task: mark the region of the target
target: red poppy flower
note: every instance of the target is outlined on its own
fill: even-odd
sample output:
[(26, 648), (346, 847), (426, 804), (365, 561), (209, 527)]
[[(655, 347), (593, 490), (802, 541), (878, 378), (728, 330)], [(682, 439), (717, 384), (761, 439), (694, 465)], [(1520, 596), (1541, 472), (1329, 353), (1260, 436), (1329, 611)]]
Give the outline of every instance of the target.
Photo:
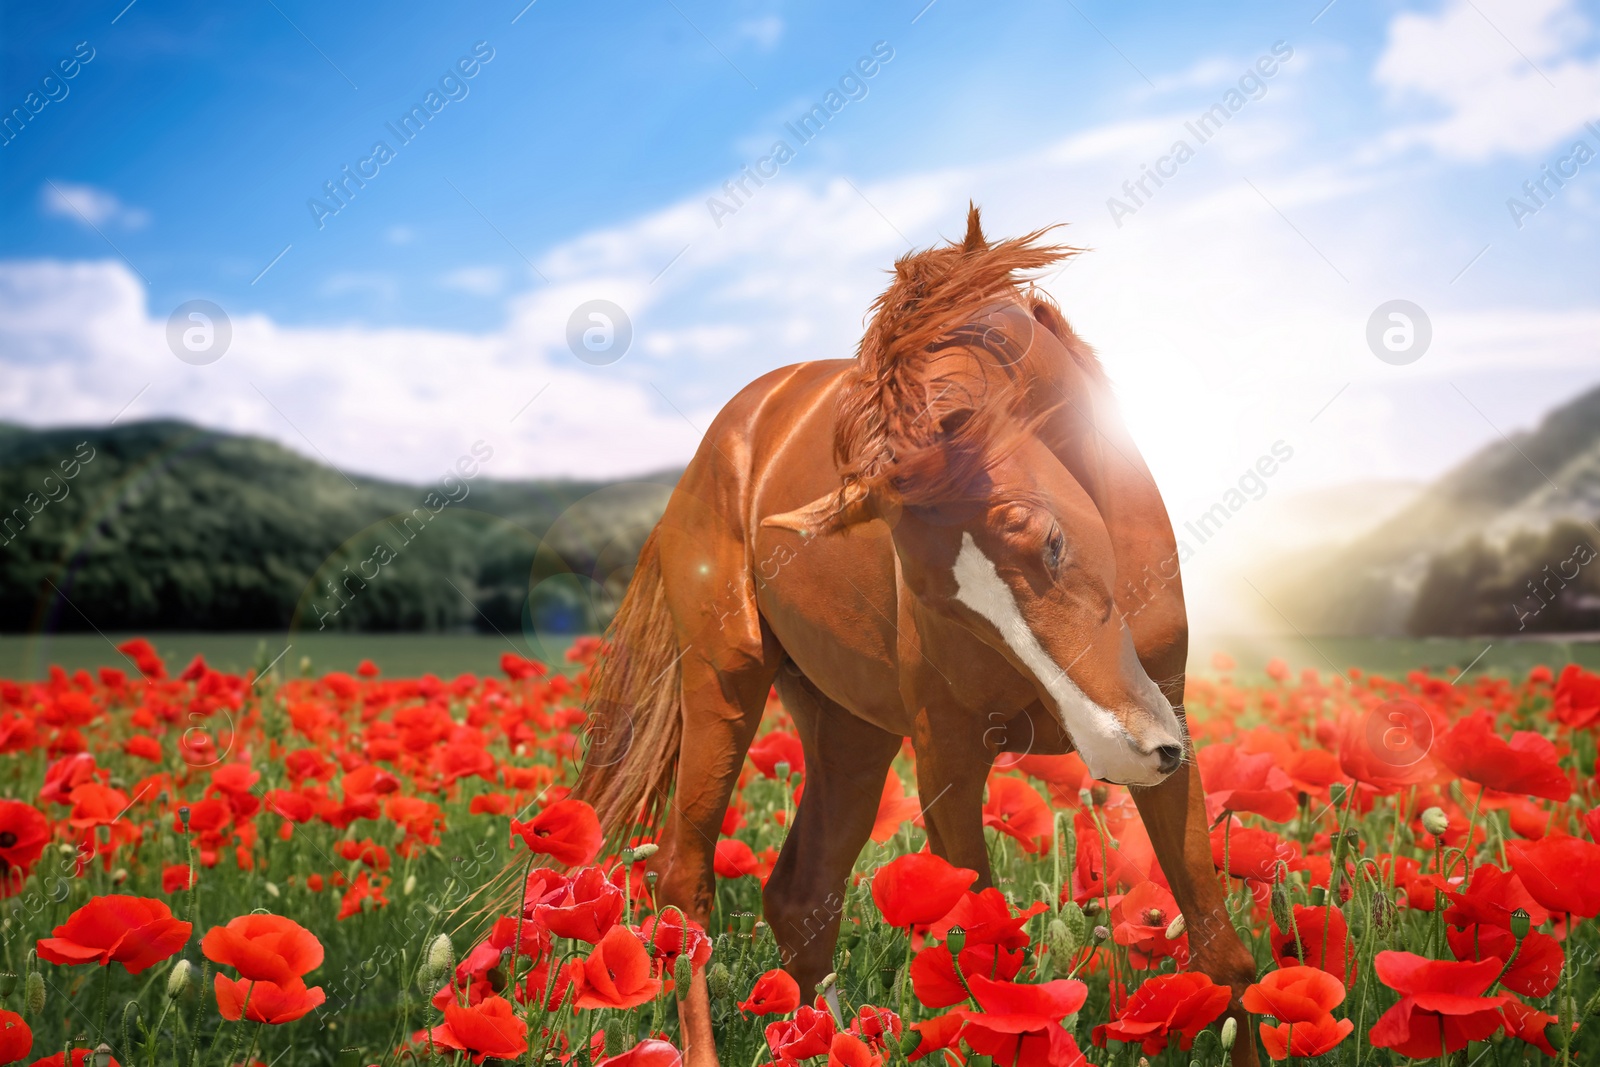
[(1009, 949), (1020, 949), (1031, 942), (1023, 928), (1033, 916), (1049, 909), (1044, 902), (1036, 902), (1023, 911), (1013, 913), (1005, 897), (997, 888), (989, 887), (980, 892), (966, 892), (946, 915), (928, 929), (931, 935), (941, 939), (946, 938), (952, 926), (960, 926), (965, 934), (965, 943), (968, 948), (988, 944), (997, 944)]
[(778, 1062), (787, 1063), (805, 1060), (829, 1053), (836, 1030), (835, 1022), (830, 1012), (802, 1004), (797, 1011), (794, 1019), (777, 1021), (766, 1025), (765, 1036), (769, 1047)]
[(904, 823), (920, 814), (920, 800), (914, 796), (907, 796), (903, 783), (897, 773), (892, 769), (888, 772), (880, 799), (878, 811), (870, 837), (873, 841), (880, 844), (885, 843), (896, 834)]
[(1511, 866), (1533, 898), (1553, 913), (1567, 912), (1586, 918), (1600, 916), (1600, 845), (1563, 835), (1551, 835), (1534, 842), (1509, 841), (1506, 846)]
[(1048, 804), (1040, 794), (1023, 780), (1009, 775), (992, 775), (988, 782), (988, 797), (982, 809), (983, 825), (994, 828), (1018, 841), (1025, 851), (1032, 853), (1042, 852), (1047, 848), (1053, 834), (1053, 815)]
[(654, 958), (660, 965), (663, 972), (669, 975), (673, 972), (679, 955), (688, 954), (694, 971), (701, 970), (710, 958), (712, 950), (711, 942), (704, 929), (694, 920), (685, 921), (678, 911), (670, 911), (665, 914), (645, 918), (633, 931), (642, 942), (652, 945)]
[[(1508, 1035), (1539, 1048), (1548, 1056), (1556, 1059), (1559, 1055), (1559, 1050), (1555, 1048), (1549, 1039), (1550, 1027), (1560, 1022), (1557, 1016), (1540, 1011), (1512, 998), (1502, 1007), (1502, 1018), (1505, 1031)], [(1573, 1027), (1575, 1031), (1578, 1024), (1574, 1023)]]
[(1196, 757), (1206, 789), (1206, 805), (1209, 819), (1214, 822), (1223, 811), (1259, 814), (1275, 822), (1287, 822), (1298, 813), (1298, 804), (1292, 792), (1295, 783), (1280, 766), (1278, 758), (1270, 753), (1244, 753), (1236, 744), (1214, 743), (1198, 749)]
[(1250, 1013), (1272, 1016), (1282, 1022), (1291, 1023), (1310, 1022), (1329, 1012), (1345, 1000), (1346, 990), (1337, 978), (1317, 968), (1295, 964), (1270, 972), (1246, 989), (1241, 1004)]
[(1350, 1019), (1337, 1020), (1327, 1012), (1312, 1019), (1296, 1022), (1281, 1022), (1277, 1025), (1261, 1024), (1259, 1030), (1263, 1046), (1273, 1060), (1284, 1060), (1291, 1056), (1310, 1059), (1330, 1052), (1353, 1032), (1355, 1024)]
[(278, 915), (252, 913), (234, 918), (224, 926), (212, 928), (203, 938), (201, 944), (203, 954), (214, 962), (235, 968), (242, 978), (276, 983), (285, 988), (303, 988), (303, 975), (323, 964), (324, 948), (314, 934), (292, 920)]
[(792, 775), (802, 775), (804, 770), (804, 749), (799, 739), (795, 734), (780, 730), (774, 730), (757, 739), (748, 749), (748, 759), (766, 778), (777, 778), (776, 768), (778, 763), (787, 763)]
[(614, 926), (598, 943), (587, 958), (570, 964), (569, 969), (577, 993), (576, 1006), (580, 1008), (632, 1008), (653, 1000), (661, 991), (663, 982), (652, 977), (651, 959), (645, 947), (634, 933), (625, 926)]
[(625, 903), (623, 891), (608, 880), (599, 868), (587, 867), (581, 870), (561, 890), (546, 897), (538, 906), (537, 914), (551, 932), (559, 936), (578, 939), (593, 945), (620, 921)]
[(881, 1067), (883, 1060), (869, 1046), (854, 1035), (847, 1032), (837, 1032), (831, 1040), (827, 1062), (828, 1067)]
[(1125, 1003), (1119, 1016), (1110, 1022), (1093, 1028), (1093, 1041), (1103, 1047), (1107, 1038), (1128, 1042), (1139, 1042), (1145, 1055), (1156, 1056), (1166, 1047), (1172, 1034), (1179, 1036), (1180, 1050), (1189, 1050), (1199, 1032), (1221, 1015), (1227, 1008), (1230, 997), (1228, 988), (1216, 984), (1203, 974), (1191, 971), (1148, 978)]
[(276, 1025), (296, 1021), (326, 1001), (322, 987), (307, 988), (299, 979), (287, 986), (268, 981), (234, 980), (220, 973), (215, 975), (214, 986), (220, 1013), (225, 1020), (236, 1022), (242, 1018), (247, 1021)]
[(385, 892), (391, 880), (388, 876), (378, 876), (375, 880), (369, 871), (363, 869), (351, 884), (342, 897), (340, 909), (336, 917), (337, 921), (343, 921), (361, 912), (366, 901), (370, 900), (375, 908), (387, 906), (389, 902)]
[(186, 864), (172, 864), (164, 867), (162, 875), (162, 887), (164, 892), (169, 894), (193, 888), (197, 881), (194, 871)]
[[(937, 1009), (957, 1004), (967, 999), (967, 994), (958, 977), (947, 944), (921, 949), (914, 958), (909, 971), (914, 993), (919, 1001), (927, 1007)], [(1008, 981), (1020, 971), (1024, 958), (1023, 952), (1007, 950), (995, 945), (980, 944), (964, 948), (960, 955), (962, 974), (968, 976), (979, 974)]]
[(1439, 771), (1428, 752), (1436, 733), (1433, 717), (1418, 704), (1407, 700), (1399, 700), (1363, 711), (1349, 710), (1341, 719), (1337, 744), (1340, 767), (1345, 776), (1386, 792), (1435, 779)]
[(1572, 795), (1572, 784), (1559, 765), (1559, 757), (1554, 744), (1541, 735), (1530, 731), (1515, 731), (1508, 742), (1499, 736), (1493, 713), (1485, 709), (1464, 718), (1438, 739), (1436, 749), (1447, 766), (1460, 776), (1489, 788), (1516, 794), (1528, 794), (1563, 803)]
[(1296, 905), (1293, 909), (1293, 930), (1284, 931), (1274, 923), (1270, 936), (1273, 957), (1280, 966), (1303, 964), (1324, 970), (1338, 978), (1348, 987), (1355, 983), (1358, 966), (1353, 940), (1349, 937), (1347, 921), (1340, 910), (1322, 905), (1310, 906)]
[(67, 965), (95, 963), (105, 966), (114, 961), (122, 963), (131, 974), (137, 974), (178, 952), (188, 940), (193, 925), (174, 918), (170, 908), (163, 901), (135, 896), (107, 895), (93, 898), (70, 915), (64, 924), (55, 928), (53, 937), (39, 940), (36, 945), (39, 957), (53, 963)]
[(1001, 1067), (1082, 1067), (1087, 1063), (1069, 1031), (1060, 1025), (1063, 1019), (1082, 1008), (1087, 996), (1087, 986), (1077, 980), (1060, 979), (1034, 985), (992, 981), (980, 975), (972, 975), (968, 980), (980, 1010), (961, 1009), (953, 1013), (966, 1021), (960, 1036), (975, 1052), (993, 1057)]
[(21, 1016), (8, 1010), (0, 1009), (0, 1064), (10, 1064), (20, 1061), (32, 1050), (32, 1033), (30, 1028)]
[(1542, 998), (1553, 992), (1560, 978), (1565, 956), (1560, 944), (1553, 936), (1537, 931), (1530, 931), (1522, 940), (1513, 960), (1512, 952), (1517, 949), (1517, 941), (1510, 930), (1487, 925), (1479, 925), (1463, 929), (1446, 927), (1446, 937), (1454, 956), (1460, 960), (1477, 960), (1495, 958), (1501, 961), (1511, 960), (1511, 965), (1500, 980), (1506, 988), (1529, 997)]
[(435, 1046), (467, 1053), (474, 1063), (481, 1063), (488, 1057), (511, 1060), (521, 1056), (528, 1048), (526, 1021), (516, 1015), (510, 1003), (498, 995), (490, 995), (471, 1007), (452, 1003), (443, 1008), (445, 1022), (425, 1033)]
[(602, 1058), (595, 1062), (594, 1067), (682, 1067), (683, 1060), (682, 1053), (668, 1041), (657, 1039), (649, 1039), (639, 1043), (629, 1050), (620, 1054)]
[(1573, 662), (1564, 668), (1556, 684), (1552, 711), (1555, 718), (1564, 725), (1577, 729), (1589, 727), (1600, 721), (1600, 675), (1592, 674)]
[(1136, 969), (1149, 969), (1154, 962), (1171, 957), (1182, 967), (1188, 958), (1187, 934), (1170, 940), (1166, 934), (1167, 928), (1180, 913), (1172, 894), (1156, 882), (1147, 880), (1134, 887), (1113, 908), (1113, 938), (1117, 944), (1129, 946), (1130, 960)]
[(955, 1047), (966, 1022), (958, 1012), (952, 1012), (935, 1016), (911, 1024), (911, 1029), (918, 1033), (919, 1041), (915, 1049), (906, 1055), (909, 1061), (914, 1062), (935, 1052)]
[(856, 1019), (850, 1025), (850, 1032), (863, 1039), (876, 1050), (883, 1048), (888, 1040), (897, 1040), (903, 1029), (902, 1021), (896, 1013), (888, 1009), (865, 1005), (859, 1009)]
[(977, 877), (977, 871), (955, 867), (942, 858), (930, 853), (915, 853), (901, 856), (879, 869), (872, 881), (871, 892), (874, 901), (889, 926), (908, 927), (937, 922), (954, 907)]
[(786, 1014), (797, 1009), (800, 1003), (800, 992), (796, 980), (782, 969), (773, 969), (766, 972), (757, 978), (747, 999), (739, 1003), (740, 1010), (756, 1015)]
[[(94, 1050), (80, 1047), (73, 1050), (71, 1059), (72, 1067), (83, 1067), (93, 1063)], [(64, 1067), (66, 1060), (64, 1053), (58, 1052), (50, 1056), (34, 1061), (29, 1067)], [(122, 1067), (114, 1057), (110, 1059), (108, 1067)]]
[(1452, 904), (1444, 913), (1445, 921), (1454, 926), (1488, 925), (1509, 930), (1512, 913), (1519, 908), (1528, 911), (1531, 926), (1540, 926), (1549, 919), (1549, 912), (1532, 897), (1516, 873), (1502, 870), (1493, 864), (1483, 863), (1473, 868), (1470, 882), (1462, 892), (1445, 891)]
[(1210, 841), (1214, 865), (1218, 871), (1222, 870), (1225, 852), (1229, 876), (1267, 883), (1275, 881), (1278, 862), (1284, 862), (1291, 871), (1297, 869), (1301, 862), (1296, 845), (1267, 830), (1244, 827), (1236, 823), (1230, 827), (1226, 825), (1219, 826), (1210, 833)]
[(144, 734), (136, 734), (123, 743), (123, 751), (129, 756), (157, 763), (161, 762), (164, 757), (163, 750), (159, 742), (154, 738)]
[(550, 856), (555, 862), (570, 866), (578, 866), (592, 862), (602, 846), (604, 835), (594, 809), (582, 800), (564, 799), (549, 804), (531, 820), (525, 823), (515, 819), (511, 820), (511, 834), (521, 837), (531, 852)]
[(32, 805), (17, 800), (0, 800), (0, 900), (18, 893), (32, 867), (37, 861), (51, 838), (50, 824), (46, 816)]
[(1430, 960), (1411, 953), (1388, 950), (1378, 953), (1373, 964), (1382, 984), (1402, 994), (1402, 999), (1377, 1020), (1368, 1037), (1373, 1046), (1392, 1049), (1414, 1059), (1434, 1058), (1465, 1048), (1469, 1041), (1483, 1040), (1501, 1028), (1500, 1008), (1512, 998), (1502, 996), (1482, 997), (1501, 971), (1503, 962), (1495, 957), (1473, 963)]
[(714, 854), (714, 871), (718, 877), (731, 879), (752, 875), (759, 875), (761, 865), (750, 846), (743, 841), (733, 838), (723, 838), (716, 843)]
[(43, 803), (51, 803), (69, 805), (72, 790), (98, 777), (107, 777), (106, 772), (98, 770), (94, 757), (84, 751), (63, 757), (51, 764), (47, 769), (44, 781), (39, 792), (39, 800)]

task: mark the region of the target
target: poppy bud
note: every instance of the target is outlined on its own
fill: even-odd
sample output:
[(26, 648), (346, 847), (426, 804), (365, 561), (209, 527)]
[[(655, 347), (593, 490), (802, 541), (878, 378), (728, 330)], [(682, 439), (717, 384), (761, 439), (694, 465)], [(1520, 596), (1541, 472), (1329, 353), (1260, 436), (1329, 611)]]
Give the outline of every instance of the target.
[(836, 987), (838, 978), (837, 972), (830, 972), (819, 981), (817, 988), (818, 993), (824, 995)]
[(112, 1051), (109, 1045), (103, 1042), (95, 1048), (93, 1055), (93, 1061), (94, 1067), (109, 1067), (112, 1060)]
[(631, 862), (645, 860), (654, 855), (659, 849), (659, 845), (655, 843), (643, 843), (630, 850), (631, 854)]
[(692, 980), (692, 961), (688, 954), (679, 954), (674, 962), (674, 979), (676, 996), (679, 1001), (683, 1001), (688, 997)]
[(126, 868), (118, 867), (112, 872), (112, 881), (114, 885), (120, 886), (127, 880), (129, 873)]
[(194, 966), (186, 959), (181, 959), (174, 964), (169, 974), (166, 987), (167, 996), (171, 999), (175, 999), (183, 995), (189, 987)]
[(946, 944), (952, 956), (958, 955), (965, 948), (966, 934), (963, 928), (959, 926), (952, 926), (947, 933)]
[(1423, 827), (1428, 833), (1436, 837), (1442, 836), (1449, 830), (1449, 819), (1445, 812), (1436, 805), (1423, 810), (1420, 820)]
[(9, 997), (16, 987), (17, 975), (9, 973), (0, 974), (0, 999)]
[(1229, 1017), (1222, 1024), (1219, 1035), (1221, 1047), (1224, 1052), (1230, 1052), (1235, 1042), (1238, 1028), (1237, 1021), (1234, 1017)]
[(402, 895), (409, 896), (414, 891), (417, 883), (417, 878), (415, 874), (409, 874), (404, 882), (402, 889)]
[(431, 994), (449, 975), (455, 965), (453, 945), (448, 934), (440, 933), (429, 945), (424, 957), (422, 966), (419, 972), (419, 981), (425, 994)]
[(1078, 939), (1067, 922), (1059, 918), (1052, 920), (1047, 928), (1045, 941), (1049, 948), (1051, 958), (1057, 966), (1065, 967), (1067, 963), (1075, 953), (1078, 943)]
[(1166, 939), (1170, 941), (1175, 940), (1184, 935), (1186, 928), (1186, 921), (1184, 916), (1180, 912), (1167, 926), (1165, 932)]
[(1519, 907), (1512, 912), (1510, 919), (1510, 929), (1516, 939), (1520, 941), (1526, 937), (1530, 929), (1531, 917), (1527, 910)]
[(902, 1055), (909, 1057), (917, 1051), (921, 1044), (922, 1038), (921, 1032), (911, 1027), (907, 1027), (902, 1034), (900, 1040), (900, 1048)]
[(623, 1050), (624, 1035), (623, 1024), (620, 1018), (613, 1017), (606, 1022), (604, 1032), (605, 1052), (608, 1056), (620, 1054)]
[(28, 972), (24, 984), (24, 1001), (25, 1013), (31, 1017), (41, 1012), (45, 1004), (45, 985), (41, 975), (37, 972)]
[(711, 998), (714, 1002), (719, 1003), (725, 1001), (733, 992), (733, 985), (732, 976), (728, 968), (719, 961), (713, 963), (707, 972), (708, 985)]
[(281, 892), (278, 886), (271, 881), (263, 882), (263, 887), (268, 894), (275, 899), (280, 898)]
[(1288, 888), (1282, 880), (1273, 883), (1270, 892), (1270, 908), (1274, 922), (1279, 929), (1286, 932), (1290, 930), (1292, 923), (1292, 912)]

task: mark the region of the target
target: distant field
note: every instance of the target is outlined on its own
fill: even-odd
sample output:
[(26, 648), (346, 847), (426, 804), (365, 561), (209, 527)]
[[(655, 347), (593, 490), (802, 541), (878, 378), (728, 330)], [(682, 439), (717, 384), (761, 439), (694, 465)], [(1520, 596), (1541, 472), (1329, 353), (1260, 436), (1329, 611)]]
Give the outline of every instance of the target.
[[(308, 656), (315, 671), (352, 671), (362, 659), (370, 658), (389, 676), (480, 674), (497, 671), (500, 654), (513, 650), (535, 659), (561, 664), (573, 637), (561, 636), (534, 639), (466, 634), (407, 634), (157, 633), (148, 635), (174, 671), (180, 669), (199, 653), (215, 668), (238, 672), (282, 655), (281, 665), (289, 672), (299, 671), (302, 658)], [(1234, 638), (1201, 638), (1192, 645), (1190, 668), (1194, 673), (1210, 673), (1212, 653), (1223, 650), (1235, 659), (1240, 680), (1261, 678), (1267, 661), (1280, 656), (1296, 671), (1309, 667), (1323, 673), (1357, 667), (1394, 676), (1416, 669), (1437, 673), (1472, 666), (1472, 671), (1522, 677), (1536, 663), (1556, 668), (1575, 661), (1591, 669), (1600, 668), (1600, 640), (1526, 641), (1471, 639)], [(0, 677), (18, 679), (41, 678), (53, 662), (70, 669), (128, 665), (112, 646), (132, 635), (71, 634), (38, 636), (0, 635)]]

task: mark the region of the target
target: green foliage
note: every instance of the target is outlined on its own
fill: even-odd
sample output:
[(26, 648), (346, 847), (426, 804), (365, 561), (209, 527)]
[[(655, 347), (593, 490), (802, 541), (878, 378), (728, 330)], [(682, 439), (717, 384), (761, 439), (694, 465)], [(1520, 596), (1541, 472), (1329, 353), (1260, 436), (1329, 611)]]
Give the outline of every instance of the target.
[[(622, 487), (586, 482), (495, 482), (486, 477), (490, 459), (470, 481), (451, 471), (429, 486), (411, 486), (340, 473), (264, 440), (212, 432), (179, 422), (158, 421), (101, 429), (28, 430), (0, 426), (0, 630), (226, 630), (299, 628), (379, 631), (471, 629), (512, 633), (528, 622), (529, 592), (551, 575), (601, 573), (611, 588), (624, 584), (645, 532), (658, 516), (673, 479)], [(561, 617), (603, 624), (609, 614), (582, 604)]]

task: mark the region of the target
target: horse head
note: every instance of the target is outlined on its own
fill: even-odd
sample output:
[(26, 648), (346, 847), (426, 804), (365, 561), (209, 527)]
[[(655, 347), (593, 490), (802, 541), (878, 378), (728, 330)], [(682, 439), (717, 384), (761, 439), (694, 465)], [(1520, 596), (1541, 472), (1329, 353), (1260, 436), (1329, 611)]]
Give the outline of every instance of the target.
[(874, 518), (888, 523), (906, 588), (925, 610), (965, 628), (1003, 655), (1025, 677), (1060, 723), (1096, 778), (1139, 787), (1157, 784), (1182, 764), (1188, 738), (1173, 708), (1139, 661), (1128, 625), (1115, 604), (1116, 561), (1110, 534), (1093, 499), (1041, 437), (1040, 384), (1058, 380), (1052, 373), (1074, 358), (1040, 311), (1043, 298), (1017, 284), (1015, 271), (1043, 266), (1068, 252), (1037, 244), (1038, 234), (992, 246), (983, 239), (973, 212), (966, 241), (900, 261), (895, 282), (879, 300), (860, 351), (857, 372), (840, 401), (834, 450), (845, 481), (842, 490), (765, 523), (825, 535)]

